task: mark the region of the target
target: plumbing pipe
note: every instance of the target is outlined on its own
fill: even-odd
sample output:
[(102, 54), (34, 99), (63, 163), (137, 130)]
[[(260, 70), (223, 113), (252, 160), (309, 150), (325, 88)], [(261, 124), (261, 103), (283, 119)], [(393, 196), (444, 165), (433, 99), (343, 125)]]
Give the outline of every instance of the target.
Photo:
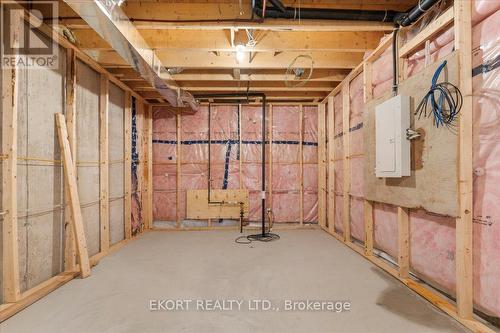
[[(196, 100), (203, 99), (217, 99), (246, 98), (247, 100), (250, 98), (260, 98), (262, 107), (262, 130), (261, 157), (262, 161), (261, 174), (262, 183), (261, 190), (261, 201), (262, 209), (261, 213), (262, 227), (262, 237), (266, 237), (265, 223), (266, 219), (266, 206), (265, 183), (266, 172), (265, 170), (266, 156), (265, 152), (266, 136), (266, 95), (263, 93), (225, 93), (213, 94), (195, 95)], [(209, 162), (209, 183), (208, 181), (209, 189), (209, 195), (210, 193), (210, 180), (211, 176), (210, 161), (210, 142), (211, 138), (210, 133), (210, 125), (211, 103), (208, 104), (209, 122)], [(227, 104), (235, 104), (234, 100), (230, 100)], [(210, 194), (208, 199), (210, 204)]]

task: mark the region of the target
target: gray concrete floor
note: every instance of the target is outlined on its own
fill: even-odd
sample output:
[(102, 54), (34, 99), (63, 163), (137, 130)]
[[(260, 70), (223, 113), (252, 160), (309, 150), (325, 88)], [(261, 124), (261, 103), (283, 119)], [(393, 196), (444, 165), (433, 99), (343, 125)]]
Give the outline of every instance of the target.
[[(271, 243), (235, 244), (234, 239), (238, 235), (235, 231), (193, 232), (151, 232), (104, 259), (92, 270), (92, 276), (84, 280), (75, 279), (0, 325), (0, 333), (44, 332), (284, 332), (467, 332), (460, 325), (437, 310), (397, 281), (322, 231), (318, 230), (279, 231), (282, 240)], [(224, 299), (244, 300), (241, 311), (197, 311), (193, 302), (188, 311), (170, 311), (152, 312), (149, 308), (149, 299), (189, 299), (193, 300)], [(347, 301), (351, 302), (351, 311), (340, 313), (321, 311), (284, 311), (284, 300), (306, 300)], [(273, 311), (249, 311), (246, 300), (265, 299), (272, 301)]]

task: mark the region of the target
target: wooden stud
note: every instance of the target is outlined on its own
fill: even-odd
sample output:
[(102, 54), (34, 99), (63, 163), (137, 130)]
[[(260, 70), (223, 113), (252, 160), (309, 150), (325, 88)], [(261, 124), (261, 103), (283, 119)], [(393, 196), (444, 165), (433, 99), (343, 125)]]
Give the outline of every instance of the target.
[(73, 232), (75, 236), (81, 277), (84, 278), (90, 276), (90, 265), (82, 217), (77, 185), (77, 178), (75, 165), (72, 158), (72, 154), (68, 138), (68, 134), (64, 115), (59, 112), (56, 116), (56, 123), (57, 127), (65, 178), (65, 182), (68, 183), (69, 204), (71, 212)]
[[(72, 159), (76, 167), (77, 154), (76, 156), (77, 144), (76, 117), (76, 105), (75, 101), (76, 85), (76, 56), (74, 51), (70, 49), (66, 53), (66, 99), (65, 107), (66, 123), (68, 134), (68, 138), (72, 155)], [(76, 246), (74, 234), (71, 225), (72, 218), (69, 203), (69, 195), (68, 184), (65, 182), (65, 270), (68, 271), (74, 270), (76, 263)]]
[(268, 206), (271, 210), (272, 213), (273, 207), (273, 106), (271, 103), (269, 106), (269, 124), (268, 128), (269, 134), (268, 133), (269, 147), (269, 172), (268, 189), (269, 187), (268, 194)]
[(334, 143), (335, 131), (334, 96), (328, 98), (327, 106), (328, 106), (327, 118), (328, 126), (328, 133), (327, 137), (328, 145), (328, 158), (327, 162), (328, 168), (328, 197), (327, 201), (328, 207), (327, 212), (328, 210), (328, 229), (330, 233), (335, 233), (335, 147)]
[(327, 170), (326, 165), (327, 162), (326, 151), (326, 106), (323, 102), (318, 105), (318, 222), (320, 226), (326, 226), (326, 191), (327, 193), (326, 182), (327, 182), (326, 175)]
[[(458, 316), (455, 305), (451, 304), (445, 297), (437, 292), (433, 291), (426, 285), (410, 278), (401, 278), (399, 275), (399, 271), (392, 265), (386, 261), (376, 256), (370, 255), (366, 255), (359, 246), (351, 242), (345, 242), (337, 233), (329, 233), (339, 241), (371, 262), (391, 275), (405, 285), (410, 289), (418, 294), (442, 311), (473, 332), (482, 333), (494, 333), (493, 330), (481, 322), (473, 319), (465, 319)], [(329, 231), (326, 228), (322, 230)]]
[[(146, 186), (144, 182), (144, 148), (143, 144), (144, 136), (143, 137), (144, 129), (144, 103), (136, 99), (136, 120), (137, 140), (136, 145), (138, 153), (137, 172), (137, 190), (141, 204), (142, 208), (144, 204), (144, 187)], [(142, 220), (141, 221), (140, 231), (143, 232), (146, 227), (144, 217), (144, 210), (141, 213)]]
[(177, 148), (176, 179), (176, 214), (177, 228), (181, 228), (181, 214), (180, 210), (181, 192), (181, 183), (182, 179), (181, 170), (181, 115), (178, 114), (176, 117), (177, 144)]
[(435, 36), (441, 31), (447, 27), (449, 23), (453, 22), (454, 15), (454, 11), (453, 7), (450, 7), (442, 14), (436, 19), (431, 22), (419, 33), (413, 38), (408, 41), (405, 45), (401, 47), (399, 53), (399, 57), (405, 57), (410, 56), (412, 52), (417, 50), (424, 43)]
[(3, 296), (5, 302), (15, 302), (20, 298), (18, 243), (17, 193), (17, 129), (18, 107), (18, 73), (17, 69), (2, 69), (2, 152), (6, 155), (3, 160), (2, 171), (3, 184), (2, 187), (2, 207), (5, 213), (2, 223), (3, 243)]
[(398, 254), (399, 276), (402, 278), (409, 278), (410, 258), (410, 241), (409, 212), (408, 208), (398, 207)]
[(145, 109), (144, 116), (144, 126), (143, 137), (144, 165), (143, 173), (144, 181), (144, 195), (145, 229), (151, 229), (153, 225), (152, 206), (152, 189), (153, 187), (152, 170), (152, 108), (149, 104)]
[(363, 65), (363, 83), (364, 103), (366, 103), (372, 99), (373, 97), (372, 77), (373, 71), (373, 66), (371, 62), (364, 62)]
[(240, 103), (238, 106), (239, 117), (238, 118), (238, 126), (239, 130), (238, 139), (239, 159), (239, 189), (243, 189), (243, 179), (242, 168), (243, 164), (242, 145), (242, 107)]
[(372, 201), (364, 200), (364, 213), (365, 235), (365, 255), (369, 256), (373, 255), (374, 233), (373, 210), (373, 206)]
[(350, 226), (350, 155), (350, 92), (349, 81), (342, 88), (343, 110), (343, 163), (343, 217), (344, 237), (345, 241), (349, 242), (351, 241)]
[(100, 78), (99, 113), (99, 148), (100, 195), (100, 242), (101, 252), (107, 252), (110, 243), (109, 226), (109, 151), (108, 153), (109, 145), (108, 131), (109, 119), (109, 82), (105, 75), (101, 75)]
[(457, 310), (459, 318), (471, 319), (473, 312), (473, 253), (472, 249), (473, 241), (473, 222), (472, 218), (473, 210), (473, 121), (472, 114), (473, 110), (472, 91), (472, 30), (471, 20), (472, 2), (469, 0), (455, 1), (455, 48), (459, 53), (460, 83), (459, 87), (463, 96), (463, 103), (459, 118), (459, 193), (460, 215), (456, 220), (456, 278)]
[(125, 91), (124, 118), (124, 156), (124, 205), (124, 221), (125, 239), (130, 239), (132, 236), (131, 213), (132, 178), (131, 169), (132, 141), (131, 131), (132, 125), (132, 114), (131, 105), (132, 101), (130, 92)]
[(303, 106), (301, 103), (299, 106), (299, 170), (300, 168), (299, 175), (299, 198), (300, 196), (299, 203), (299, 221), (301, 225), (303, 225), (304, 217), (304, 201), (303, 184), (304, 186), (303, 179), (303, 164), (304, 166), (303, 157), (303, 140), (304, 122), (303, 124), (304, 116)]

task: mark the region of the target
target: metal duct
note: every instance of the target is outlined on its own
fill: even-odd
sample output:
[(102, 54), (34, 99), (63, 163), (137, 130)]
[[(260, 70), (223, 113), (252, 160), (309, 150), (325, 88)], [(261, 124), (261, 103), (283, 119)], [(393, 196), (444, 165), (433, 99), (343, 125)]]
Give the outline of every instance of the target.
[(138, 31), (128, 18), (122, 11), (113, 1), (99, 0), (64, 0), (81, 18), (105, 40), (109, 43), (116, 52), (135, 70), (174, 107), (182, 107), (188, 105), (195, 110), (199, 107), (192, 94), (174, 85), (169, 85), (159, 76), (160, 70), (163, 66), (155, 53), (147, 44)]

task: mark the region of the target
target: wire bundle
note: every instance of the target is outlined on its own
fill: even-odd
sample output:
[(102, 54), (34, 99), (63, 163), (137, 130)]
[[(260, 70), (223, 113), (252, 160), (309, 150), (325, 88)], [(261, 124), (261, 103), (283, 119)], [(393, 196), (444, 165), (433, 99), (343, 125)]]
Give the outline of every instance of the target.
[[(429, 90), (423, 98), (417, 107), (415, 113), (420, 118), (422, 114), (426, 117), (432, 114), (434, 117), (434, 123), (436, 127), (445, 126), (449, 128), (453, 128), (455, 124), (455, 120), (461, 109), (463, 102), (463, 97), (458, 87), (449, 82), (445, 81), (438, 83), (437, 82), (442, 71), (447, 66), (447, 61), (443, 61), (443, 63), (438, 67), (433, 76), (431, 86)], [(429, 104), (432, 112), (428, 112)]]
[(246, 236), (241, 236), (235, 239), (235, 242), (239, 244), (249, 244), (253, 242), (253, 241), (268, 242), (274, 241), (280, 239), (280, 236), (274, 233), (266, 232), (265, 234), (259, 233), (261, 234), (254, 234)]

